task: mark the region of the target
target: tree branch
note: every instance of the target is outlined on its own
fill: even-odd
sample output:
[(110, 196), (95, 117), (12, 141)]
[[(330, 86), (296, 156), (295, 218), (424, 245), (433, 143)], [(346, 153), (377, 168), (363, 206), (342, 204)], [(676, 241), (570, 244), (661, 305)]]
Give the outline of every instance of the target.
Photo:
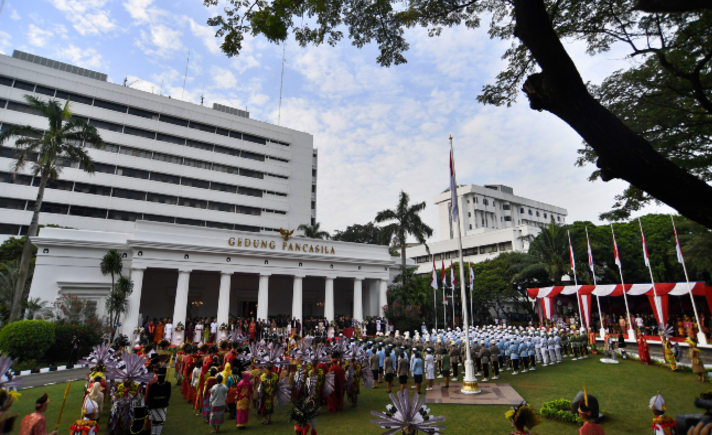
[(712, 8), (712, 0), (638, 0), (635, 5), (634, 9), (646, 12), (655, 13), (679, 13), (702, 9), (708, 9)]

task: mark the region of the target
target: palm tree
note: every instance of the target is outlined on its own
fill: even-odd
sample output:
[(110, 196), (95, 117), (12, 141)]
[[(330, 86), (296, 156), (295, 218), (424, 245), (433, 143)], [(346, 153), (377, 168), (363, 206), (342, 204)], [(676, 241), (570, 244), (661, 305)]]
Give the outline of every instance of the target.
[[(0, 264), (0, 320), (4, 323), (9, 322), (11, 318), (11, 313), (14, 293), (19, 275), (20, 267), (19, 261), (12, 261), (14, 262)], [(24, 287), (22, 294), (22, 300), (28, 296), (29, 292), (29, 282)], [(28, 276), (30, 282), (33, 269), (31, 269)]]
[(561, 284), (561, 276), (571, 273), (568, 238), (567, 231), (564, 227), (557, 224), (553, 220), (538, 236), (529, 235), (519, 238), (529, 243), (529, 253), (521, 256), (518, 262), (509, 269), (512, 274), (511, 283), (535, 278), (544, 274), (557, 286)]
[(320, 223), (316, 222), (311, 225), (303, 224), (299, 225), (297, 229), (304, 232), (303, 236), (308, 238), (319, 239), (330, 239), (331, 235), (328, 232), (320, 230)]
[(69, 99), (62, 107), (59, 101), (53, 99), (42, 101), (30, 95), (25, 95), (25, 99), (34, 113), (46, 117), (49, 125), (45, 131), (29, 126), (7, 126), (0, 134), (0, 146), (11, 138), (15, 138), (16, 161), (13, 167), (14, 174), (29, 165), (34, 176), (40, 176), (40, 182), (33, 210), (33, 215), (23, 249), (20, 265), (20, 270), (13, 296), (11, 319), (19, 318), (20, 305), (32, 254), (32, 245), (30, 238), (36, 236), (40, 212), (45, 189), (47, 182), (58, 178), (65, 163), (78, 163), (80, 168), (89, 173), (94, 173), (94, 163), (86, 149), (86, 144), (100, 149), (105, 146), (95, 127), (80, 119), (72, 118)]
[(114, 289), (115, 285), (115, 275), (120, 275), (122, 270), (122, 259), (120, 255), (117, 250), (113, 249), (108, 251), (102, 259), (100, 266), (101, 273), (104, 275), (111, 275), (112, 283), (111, 288)]
[(422, 222), (419, 214), (426, 206), (425, 201), (411, 206), (409, 204), (410, 199), (408, 194), (401, 190), (399, 201), (395, 210), (386, 209), (377, 213), (375, 220), (378, 223), (389, 221), (397, 221), (387, 225), (381, 229), (381, 237), (399, 247), (401, 251), (401, 268), (402, 274), (406, 269), (406, 258), (405, 253), (407, 237), (411, 235), (415, 237), (419, 243), (424, 244), (427, 237), (432, 236), (433, 230), (426, 224)]
[(106, 307), (110, 315), (111, 342), (113, 340), (120, 318), (120, 316), (126, 312), (128, 308), (128, 298), (133, 291), (133, 283), (130, 278), (121, 275), (113, 287), (112, 291), (107, 299)]
[(22, 301), (21, 304), (22, 308), (27, 311), (25, 317), (29, 320), (33, 320), (37, 312), (43, 310), (47, 305), (47, 301), (43, 301), (38, 297), (36, 298), (30, 298), (26, 301)]

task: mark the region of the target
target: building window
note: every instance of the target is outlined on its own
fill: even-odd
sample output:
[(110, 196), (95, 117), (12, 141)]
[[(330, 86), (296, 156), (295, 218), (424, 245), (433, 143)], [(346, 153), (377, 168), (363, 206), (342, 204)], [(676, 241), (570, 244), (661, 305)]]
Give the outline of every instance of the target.
[(160, 141), (181, 145), (185, 145), (185, 139), (165, 134), (159, 133), (157, 135), (157, 140)]
[(188, 126), (188, 121), (186, 120), (165, 115), (160, 115), (159, 121), (175, 125), (186, 127)]
[(246, 169), (240, 169), (239, 171), (239, 175), (254, 178), (262, 179), (264, 178), (264, 174), (262, 172), (254, 171)]
[(95, 162), (94, 167), (95, 172), (111, 174), (115, 174), (116, 170), (116, 166), (97, 163), (96, 164)]
[(182, 164), (184, 158), (180, 157), (158, 153), (153, 153), (153, 159), (155, 160), (176, 164)]
[(204, 209), (207, 207), (207, 201), (189, 198), (179, 198), (179, 205), (187, 207), (197, 208)]
[(127, 106), (121, 105), (114, 103), (97, 99), (94, 99), (94, 106), (122, 113), (127, 113)]
[(152, 193), (148, 193), (148, 198), (147, 196), (148, 201), (160, 203), (164, 204), (175, 205), (177, 204), (177, 197), (165, 195), (156, 194)]
[(531, 215), (532, 215), (532, 213), (531, 209), (528, 209), (528, 214)]
[(163, 216), (157, 215), (148, 214), (144, 214), (143, 217), (144, 220), (158, 222), (170, 223), (174, 223), (175, 219), (174, 217)]
[(215, 171), (232, 174), (237, 175), (239, 174), (239, 169), (233, 167), (215, 164), (214, 163), (212, 169)]
[(233, 228), (233, 224), (224, 223), (220, 222), (215, 222), (207, 221), (206, 224), (207, 227), (212, 228), (230, 230), (234, 229)]
[(129, 107), (128, 112), (129, 114), (149, 119), (157, 120), (159, 118), (158, 114), (140, 109), (133, 108)]
[(174, 184), (180, 184), (180, 178), (176, 176), (171, 175), (152, 172), (150, 175), (150, 179), (154, 181), (156, 181)]
[(469, 224), (469, 229), (472, 230), (472, 226), (473, 225)]
[(211, 190), (224, 191), (222, 192), (236, 193), (237, 191), (237, 186), (233, 186), (226, 184), (211, 182), (210, 186)]
[(182, 177), (181, 180), (181, 185), (199, 188), (206, 189), (210, 188), (209, 187), (209, 182), (190, 178)]
[(192, 219), (180, 218), (176, 218), (176, 223), (179, 224), (195, 226), (204, 227), (205, 225), (205, 221), (196, 220)]
[(508, 204), (504, 204), (502, 207), (502, 209), (506, 211), (511, 209), (511, 206)]
[(543, 216), (546, 220), (547, 217), (547, 213), (544, 213)]
[(468, 217), (471, 217), (471, 212), (468, 212)]
[(189, 128), (195, 129), (206, 132), (215, 133), (215, 127), (210, 126), (205, 124), (198, 123), (193, 121), (191, 121), (189, 125)]
[(242, 187), (238, 187), (237, 193), (240, 194), (250, 196), (258, 197), (262, 197), (264, 193), (260, 190), (251, 188)]
[(536, 211), (536, 216), (539, 217), (540, 215), (539, 211)]
[(69, 211), (70, 215), (104, 219), (107, 215), (107, 209), (102, 209), (89, 207), (85, 207), (73, 205)]
[(244, 158), (251, 159), (259, 161), (264, 161), (265, 159), (264, 155), (262, 155), (245, 151), (242, 151), (240, 155), (240, 156)]
[(184, 158), (183, 161), (183, 165), (204, 169), (210, 170), (212, 165), (211, 163), (192, 159)]
[(239, 157), (241, 151), (234, 149), (217, 145), (215, 145), (214, 150), (214, 152), (229, 155), (235, 156)]
[(512, 221), (512, 220), (511, 216), (504, 216), (504, 221), (508, 222)]
[(140, 137), (151, 139), (155, 139), (155, 135), (156, 135), (154, 132), (136, 128), (127, 126), (125, 126), (124, 129), (124, 133), (127, 134)]
[(483, 199), (483, 203), (485, 206), (489, 205), (488, 201), (487, 199)]
[(111, 192), (111, 188), (109, 187), (100, 186), (89, 184), (81, 183), (77, 182), (74, 187), (74, 191), (77, 192), (91, 194), (95, 195), (110, 196)]
[(262, 145), (266, 145), (266, 139), (244, 133), (242, 135), (242, 140), (260, 144)]
[(149, 178), (149, 172), (131, 168), (117, 167), (117, 175), (119, 175), (136, 178), (147, 179)]
[(113, 197), (115, 197), (136, 200), (140, 200), (144, 201), (146, 198), (146, 192), (142, 192), (124, 189), (114, 188), (112, 194)]
[(54, 97), (55, 93), (55, 90), (51, 88), (44, 87), (39, 85), (37, 85), (35, 89), (35, 93), (40, 93), (38, 94), (46, 95), (52, 97)]
[(560, 221), (560, 216), (557, 216), (557, 221)]
[(152, 152), (138, 149), (134, 148), (126, 147), (122, 146), (118, 152), (121, 154), (150, 159), (152, 158)]
[(187, 143), (187, 146), (191, 147), (208, 151), (213, 151), (214, 145), (196, 141), (188, 139), (186, 145)]
[(211, 201), (208, 205), (208, 209), (212, 210), (235, 213), (235, 205), (216, 202)]
[(261, 215), (261, 209), (252, 207), (238, 206), (236, 206), (236, 212), (242, 214), (254, 215), (258, 216)]
[(25, 210), (26, 202), (25, 200), (21, 200), (8, 198), (0, 198), (0, 208), (20, 210)]
[(135, 213), (124, 211), (110, 210), (108, 214), (108, 219), (118, 220), (125, 221), (129, 221), (133, 222), (142, 219), (142, 215), (139, 213)]

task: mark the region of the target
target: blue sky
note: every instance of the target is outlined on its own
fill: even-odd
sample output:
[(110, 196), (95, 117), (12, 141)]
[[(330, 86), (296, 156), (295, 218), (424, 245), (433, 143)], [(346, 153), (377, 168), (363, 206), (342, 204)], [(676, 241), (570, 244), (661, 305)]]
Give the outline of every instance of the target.
[[(581, 140), (573, 130), (551, 114), (531, 111), (523, 94), (512, 108), (483, 106), (475, 100), (483, 85), (491, 82), (504, 65), (500, 58), (508, 43), (489, 39), (484, 28), (476, 30), (461, 28), (446, 29), (440, 37), (430, 38), (422, 28), (406, 32), (411, 46), (407, 64), (387, 69), (377, 66), (375, 46), (358, 50), (345, 40), (337, 46), (299, 48), (294, 40), (287, 41), (281, 114), (279, 110), (280, 77), (283, 48), (259, 38), (245, 40), (243, 53), (238, 58), (228, 58), (219, 51), (219, 41), (205, 21), (218, 10), (204, 7), (201, 0), (8, 0), (0, 18), (0, 52), (11, 55), (13, 48), (107, 73), (111, 82), (120, 83), (127, 77), (132, 87), (197, 103), (204, 94), (206, 106), (216, 102), (249, 110), (253, 118), (279, 124), (312, 134), (319, 152), (318, 219), (328, 231), (371, 220), (379, 210), (394, 207), (401, 188), (415, 201), (428, 201), (423, 217), (437, 232), (440, 222), (432, 198), (448, 186), (448, 135), (454, 135), (459, 184), (503, 184), (513, 187), (516, 194), (569, 209), (569, 220), (596, 220), (599, 213), (608, 209), (625, 185), (622, 181), (588, 183), (591, 168), (575, 168), (574, 163)], [(604, 56), (588, 57), (581, 46), (571, 43), (567, 47), (585, 80), (597, 83), (613, 71), (626, 66), (625, 50), (616, 47)], [(670, 212), (668, 208), (652, 206), (644, 211)], [(183, 81), (189, 51), (190, 60), (184, 92)]]

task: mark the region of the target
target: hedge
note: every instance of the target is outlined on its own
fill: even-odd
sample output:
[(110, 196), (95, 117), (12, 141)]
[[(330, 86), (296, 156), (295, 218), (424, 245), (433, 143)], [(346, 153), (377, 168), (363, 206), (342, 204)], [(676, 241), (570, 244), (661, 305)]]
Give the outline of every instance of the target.
[(66, 361), (69, 359), (71, 350), (71, 341), (75, 335), (79, 341), (77, 356), (78, 359), (88, 355), (91, 351), (93, 346), (101, 343), (101, 331), (92, 325), (54, 324), (55, 339), (45, 356), (44, 360), (49, 362)]
[(541, 408), (540, 413), (545, 418), (557, 421), (574, 424), (580, 426), (583, 424), (583, 420), (577, 415), (573, 414), (569, 411), (571, 407), (571, 400), (560, 399), (543, 403), (543, 407)]
[(18, 361), (22, 361), (36, 359), (40, 359), (55, 341), (55, 325), (49, 322), (42, 320), (24, 320), (14, 322), (4, 327), (0, 333), (0, 350), (14, 359)]

